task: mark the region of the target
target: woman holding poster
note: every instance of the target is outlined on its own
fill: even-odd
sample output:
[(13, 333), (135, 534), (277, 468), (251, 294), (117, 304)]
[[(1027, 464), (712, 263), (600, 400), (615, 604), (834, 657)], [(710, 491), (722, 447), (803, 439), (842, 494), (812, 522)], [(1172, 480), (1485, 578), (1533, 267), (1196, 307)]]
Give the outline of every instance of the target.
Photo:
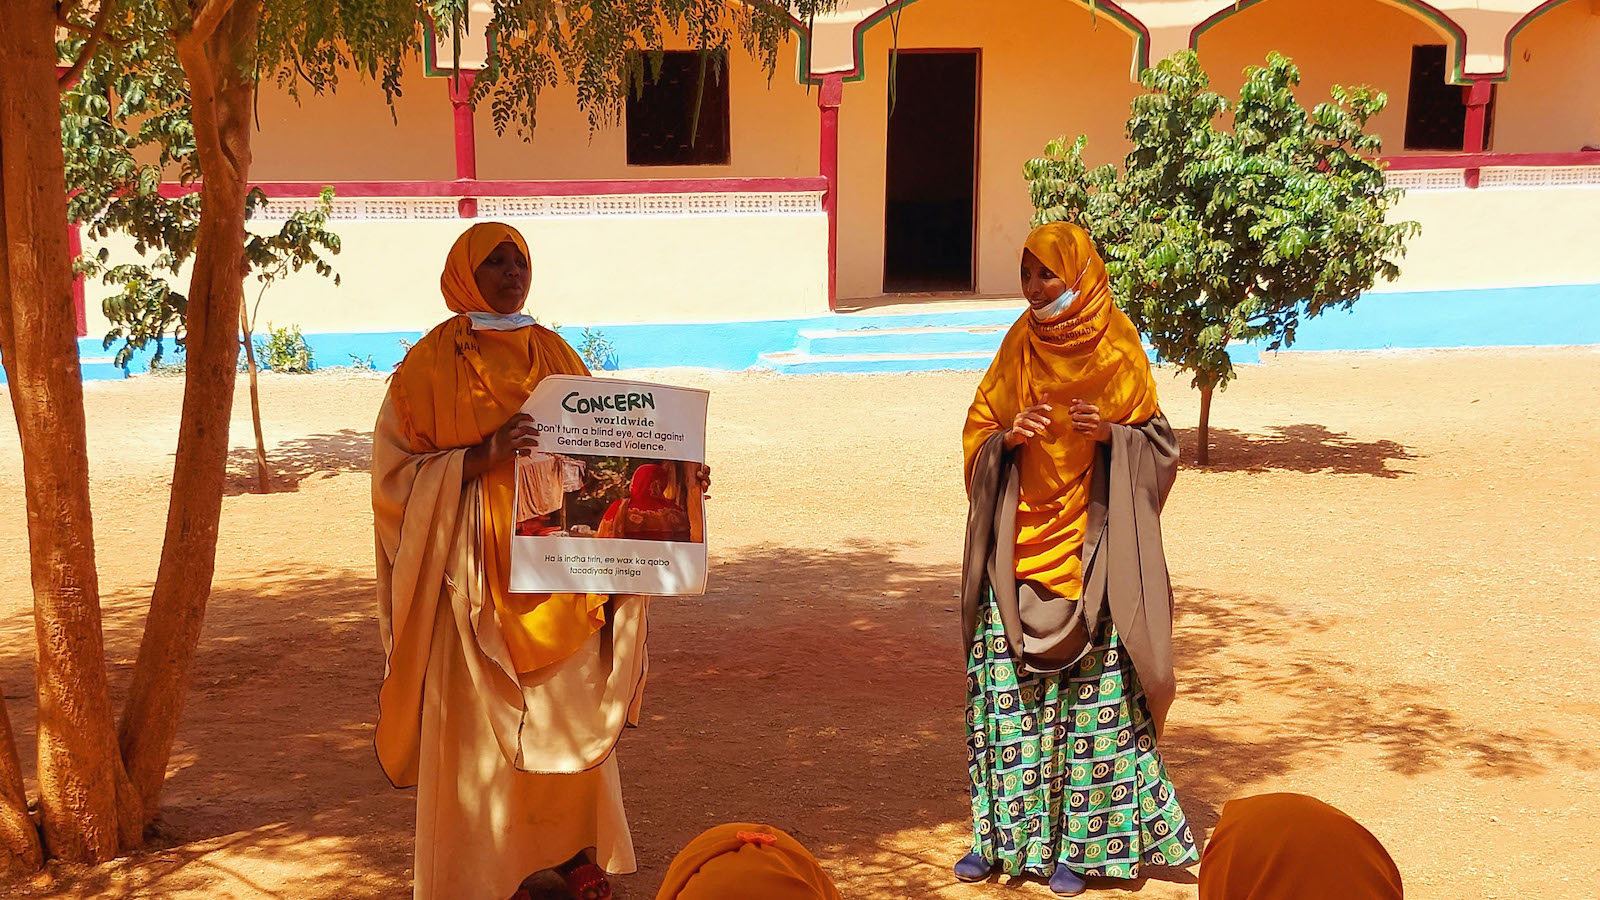
[(974, 825), (972, 851), (954, 867), (961, 880), (982, 880), (995, 871), (1043, 877), (1060, 896), (1083, 892), (1086, 876), (1135, 879), (1142, 865), (1185, 866), (1198, 861), (1195, 843), (1156, 747), (1175, 688), (1171, 658), (1171, 592), (1159, 533), (1159, 513), (1177, 472), (1177, 439), (1160, 411), (1151, 370), (1134, 325), (1113, 303), (1104, 266), (1087, 233), (1074, 225), (1054, 224), (1038, 227), (1026, 240), (1020, 271), (1030, 309), (1013, 325), (977, 391), (963, 433), (970, 508), (962, 584), (963, 623), (968, 652), (968, 751)]
[(612, 894), (605, 874), (636, 870), (614, 751), (623, 726), (636, 724), (645, 677), (646, 598), (595, 594), (518, 594), (508, 590), (509, 540), (516, 526), (514, 458), (539, 447), (538, 426), (519, 410), (541, 379), (555, 374), (589, 375), (585, 365), (563, 339), (520, 312), (530, 291), (529, 253), (521, 234), (504, 224), (486, 223), (469, 228), (451, 248), (440, 283), (446, 304), (455, 314), (412, 347), (394, 377), (376, 425), (372, 468), (380, 622), (386, 658), (376, 742), (380, 763), (395, 786), (418, 786), (415, 886), (417, 900), (504, 900), (520, 893), (524, 879), (544, 870), (556, 869), (576, 900), (603, 900)]

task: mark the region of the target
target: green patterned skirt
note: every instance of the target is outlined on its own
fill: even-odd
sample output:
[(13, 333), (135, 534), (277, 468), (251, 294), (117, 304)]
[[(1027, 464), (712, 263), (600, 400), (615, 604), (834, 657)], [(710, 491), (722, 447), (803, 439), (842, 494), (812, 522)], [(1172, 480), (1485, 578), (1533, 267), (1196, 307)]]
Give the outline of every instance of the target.
[(1136, 879), (1140, 865), (1185, 866), (1198, 861), (1196, 844), (1155, 745), (1154, 731), (1137, 675), (1109, 618), (1101, 625), (1093, 647), (1073, 669), (1052, 676), (1020, 672), (1007, 642), (992, 593), (968, 657), (968, 753), (974, 828), (973, 850), (1008, 875), (1026, 874), (1048, 878), (1061, 861), (1081, 875)]

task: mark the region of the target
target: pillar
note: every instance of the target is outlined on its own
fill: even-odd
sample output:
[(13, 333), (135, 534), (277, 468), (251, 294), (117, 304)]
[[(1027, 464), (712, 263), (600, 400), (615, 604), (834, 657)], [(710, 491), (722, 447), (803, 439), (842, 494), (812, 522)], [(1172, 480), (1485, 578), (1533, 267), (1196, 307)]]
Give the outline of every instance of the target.
[[(452, 74), (447, 83), (454, 116), (456, 175), (458, 181), (475, 181), (477, 177), (476, 167), (475, 126), (474, 112), (471, 97), (476, 73), (469, 70)], [(463, 218), (475, 218), (477, 214), (477, 199), (473, 197), (462, 197), (458, 204), (459, 215)]]
[(843, 90), (843, 74), (825, 74), (818, 94), (818, 103), (820, 114), (820, 143), (819, 152), (820, 174), (827, 182), (823, 203), (828, 229), (828, 301), (830, 310), (834, 309), (837, 301), (838, 239), (839, 139), (838, 119)]
[[(1466, 114), (1463, 147), (1465, 153), (1484, 153), (1487, 149), (1487, 111), (1494, 92), (1494, 84), (1486, 79), (1476, 79), (1463, 88), (1466, 102)], [(1474, 189), (1478, 186), (1481, 170), (1475, 166), (1465, 172), (1467, 187)]]

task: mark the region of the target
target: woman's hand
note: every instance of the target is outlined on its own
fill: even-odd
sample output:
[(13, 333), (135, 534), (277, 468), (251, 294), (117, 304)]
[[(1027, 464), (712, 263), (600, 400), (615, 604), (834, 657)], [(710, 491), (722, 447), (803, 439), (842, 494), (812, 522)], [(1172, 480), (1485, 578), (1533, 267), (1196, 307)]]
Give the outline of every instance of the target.
[(705, 496), (709, 499), (711, 486), (711, 470), (709, 466), (702, 464), (698, 467), (696, 474), (697, 480)]
[(536, 422), (531, 416), (519, 412), (477, 446), (468, 449), (463, 466), (463, 483), (470, 481), (511, 460), (517, 455), (537, 449), (539, 442), (539, 430)]
[(1111, 424), (1101, 419), (1098, 408), (1079, 399), (1073, 399), (1069, 411), (1074, 431), (1088, 437), (1097, 442), (1105, 443), (1111, 440)]
[(539, 431), (536, 421), (528, 414), (518, 412), (486, 440), (488, 459), (492, 465), (500, 464), (516, 455), (523, 455), (539, 447)]
[(1049, 402), (1026, 408), (1016, 416), (1012, 427), (1005, 434), (1003, 442), (1006, 449), (1014, 449), (1032, 438), (1040, 436), (1046, 433), (1050, 425), (1048, 413), (1053, 409)]

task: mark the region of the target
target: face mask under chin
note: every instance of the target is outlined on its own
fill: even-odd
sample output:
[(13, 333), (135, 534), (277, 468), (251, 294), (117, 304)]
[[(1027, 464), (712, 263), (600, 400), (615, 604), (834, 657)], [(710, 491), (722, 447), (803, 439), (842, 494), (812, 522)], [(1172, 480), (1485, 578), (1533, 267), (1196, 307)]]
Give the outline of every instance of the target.
[(1076, 289), (1068, 288), (1057, 298), (1049, 304), (1041, 308), (1031, 308), (1031, 313), (1039, 323), (1048, 323), (1063, 316), (1080, 295)]

